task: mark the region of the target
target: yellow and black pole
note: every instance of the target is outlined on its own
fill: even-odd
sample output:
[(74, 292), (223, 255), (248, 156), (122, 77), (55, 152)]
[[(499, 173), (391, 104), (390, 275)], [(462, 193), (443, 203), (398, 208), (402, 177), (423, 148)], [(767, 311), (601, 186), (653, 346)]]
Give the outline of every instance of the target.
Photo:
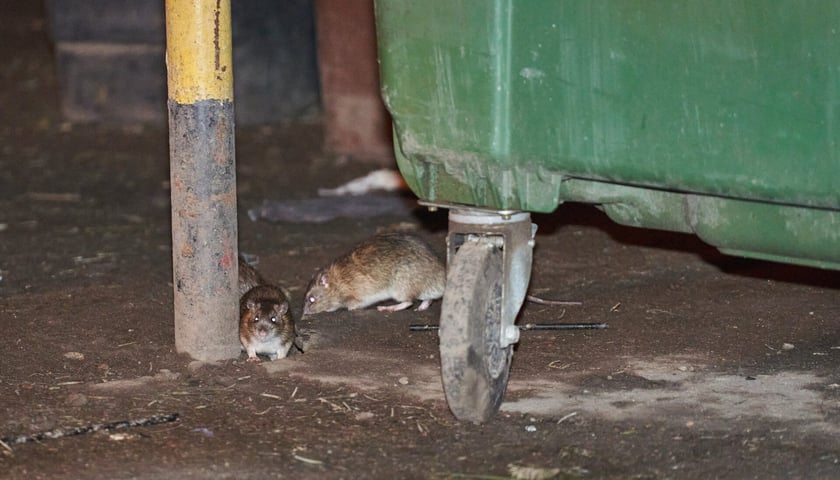
[(238, 334), (237, 234), (234, 139), (234, 115), (230, 0), (166, 0), (166, 19), (170, 161), (172, 216), (175, 341), (176, 349), (200, 360), (211, 361), (234, 357), (239, 353)]

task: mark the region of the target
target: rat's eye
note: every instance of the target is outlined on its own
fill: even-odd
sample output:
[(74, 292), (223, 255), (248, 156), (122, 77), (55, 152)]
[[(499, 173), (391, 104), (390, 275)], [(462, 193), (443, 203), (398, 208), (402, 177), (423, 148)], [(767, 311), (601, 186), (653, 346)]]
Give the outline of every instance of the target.
[(277, 319), (277, 317), (276, 316), (272, 316), (271, 315), (270, 320), (272, 323), (276, 323)]
[(316, 300), (314, 296), (310, 296), (308, 299), (309, 303), (315, 303), (315, 299)]
[(260, 321), (260, 317), (257, 315), (255, 315), (253, 319), (253, 320), (255, 323)]

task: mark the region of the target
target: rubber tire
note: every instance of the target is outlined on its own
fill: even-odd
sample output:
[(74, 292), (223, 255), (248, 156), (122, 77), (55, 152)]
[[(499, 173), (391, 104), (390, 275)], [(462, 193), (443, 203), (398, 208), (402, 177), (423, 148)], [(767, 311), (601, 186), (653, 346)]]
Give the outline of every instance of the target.
[(449, 265), (440, 321), (440, 348), (442, 381), (449, 408), (458, 420), (482, 423), (490, 418), (498, 411), (507, 385), (513, 347), (500, 348), (503, 259), (502, 250), (485, 242), (466, 242), (455, 254)]

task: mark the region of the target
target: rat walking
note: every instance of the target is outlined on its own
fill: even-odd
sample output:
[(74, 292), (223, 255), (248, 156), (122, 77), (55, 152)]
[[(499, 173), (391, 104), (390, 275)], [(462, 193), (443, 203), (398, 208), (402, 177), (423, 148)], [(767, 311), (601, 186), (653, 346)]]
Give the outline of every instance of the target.
[(390, 299), (397, 300), (398, 304), (378, 307), (379, 311), (396, 311), (409, 308), (415, 300), (421, 300), (418, 311), (427, 309), (432, 301), (443, 296), (446, 279), (444, 264), (427, 243), (417, 236), (404, 233), (388, 233), (375, 235), (359, 244), (351, 251), (319, 271), (310, 283), (305, 298), (304, 315), (333, 311), (343, 308), (350, 310), (360, 309)]

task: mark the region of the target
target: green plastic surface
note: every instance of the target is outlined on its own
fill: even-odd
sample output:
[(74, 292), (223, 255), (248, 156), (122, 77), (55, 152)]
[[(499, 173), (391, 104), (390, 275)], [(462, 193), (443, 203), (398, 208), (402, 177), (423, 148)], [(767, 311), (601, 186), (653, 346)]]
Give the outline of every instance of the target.
[(691, 232), (722, 249), (744, 255), (838, 268), (840, 264), (840, 2), (777, 0), (716, 0), (675, 2), (658, 0), (376, 0), (383, 97), (393, 116), (399, 166), (410, 186), (423, 199), (488, 207), (546, 212), (569, 200), (601, 204), (614, 220), (636, 226)]

